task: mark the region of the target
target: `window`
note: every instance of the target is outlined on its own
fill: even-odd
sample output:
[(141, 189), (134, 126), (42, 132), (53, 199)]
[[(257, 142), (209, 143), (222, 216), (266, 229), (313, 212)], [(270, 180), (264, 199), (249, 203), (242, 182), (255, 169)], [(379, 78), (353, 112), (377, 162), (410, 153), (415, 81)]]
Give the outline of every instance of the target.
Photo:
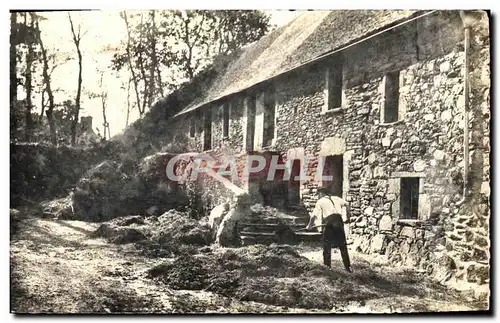
[(419, 201), (419, 177), (402, 177), (400, 180), (400, 219), (409, 219), (414, 220), (418, 219), (419, 209), (418, 211)]
[(208, 109), (204, 117), (204, 136), (203, 149), (204, 151), (209, 150), (212, 148), (212, 124), (211, 109)]
[(275, 92), (267, 92), (264, 96), (264, 115), (263, 136), (263, 140), (262, 144), (264, 148), (272, 145), (272, 142), (275, 136), (275, 107), (276, 109)]
[(395, 72), (391, 72), (386, 74), (385, 78), (384, 95), (383, 118), (383, 123), (389, 123), (398, 121), (399, 117), (399, 74), (400, 76), (399, 70)]
[(197, 122), (195, 121), (195, 132), (199, 133), (201, 134), (204, 128), (204, 121), (203, 123), (204, 114), (202, 110), (200, 109), (198, 109), (195, 114), (195, 120), (200, 120), (202, 122)]
[(228, 137), (229, 135), (229, 122), (230, 108), (229, 103), (227, 103), (223, 105), (223, 137)]
[(253, 151), (254, 147), (255, 124), (256, 106), (256, 97), (253, 95), (248, 98), (247, 105), (247, 127), (246, 132), (247, 130), (246, 141), (246, 150), (249, 151)]
[(342, 62), (337, 60), (329, 66), (327, 70), (326, 83), (327, 90), (326, 88), (327, 97), (326, 99), (327, 105), (325, 110), (330, 110), (342, 107), (342, 98), (343, 76), (343, 68)]
[(191, 138), (193, 138), (195, 137), (196, 129), (196, 120), (194, 116), (193, 115), (190, 119), (190, 124), (189, 133)]

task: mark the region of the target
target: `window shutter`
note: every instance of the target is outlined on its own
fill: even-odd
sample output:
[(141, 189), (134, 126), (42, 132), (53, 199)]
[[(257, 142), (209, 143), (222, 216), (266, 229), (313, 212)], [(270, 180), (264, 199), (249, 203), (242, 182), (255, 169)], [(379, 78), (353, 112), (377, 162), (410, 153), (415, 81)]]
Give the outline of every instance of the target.
[(389, 183), (388, 188), (388, 194), (395, 194), (395, 199), (392, 203), (391, 214), (392, 212), (392, 217), (396, 219), (399, 219), (400, 215), (400, 178), (389, 178), (388, 183)]
[(407, 97), (409, 89), (409, 88), (405, 86), (405, 81), (406, 71), (400, 71), (399, 80), (399, 100), (398, 104), (399, 116), (399, 120), (401, 120), (405, 118), (405, 116), (407, 108)]
[(420, 178), (419, 181), (419, 196), (418, 215), (418, 219), (421, 220), (425, 220), (429, 219), (431, 210), (430, 198), (428, 194), (424, 193), (423, 187), (424, 185), (424, 178)]

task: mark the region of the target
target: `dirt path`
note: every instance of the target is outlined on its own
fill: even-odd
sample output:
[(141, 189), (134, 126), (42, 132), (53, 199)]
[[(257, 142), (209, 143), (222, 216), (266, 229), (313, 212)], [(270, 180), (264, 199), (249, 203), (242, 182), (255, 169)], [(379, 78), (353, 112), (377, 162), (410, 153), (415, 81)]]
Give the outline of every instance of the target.
[[(19, 222), (15, 235), (11, 239), (11, 311), (18, 313), (69, 313), (160, 312), (164, 313), (257, 312), (320, 312), (315, 310), (281, 307), (252, 302), (237, 301), (211, 292), (180, 290), (172, 290), (147, 278), (146, 271), (166, 260), (161, 258), (148, 258), (132, 244), (122, 245), (112, 245), (101, 239), (91, 239), (87, 235), (96, 229), (99, 225), (78, 221), (66, 221), (32, 218), (27, 218)], [(340, 302), (333, 307), (333, 312), (393, 312), (475, 310), (484, 305), (469, 302), (464, 298), (422, 278), (418, 282), (416, 274), (409, 275), (403, 270), (398, 271), (379, 264), (375, 265), (370, 263), (371, 259), (353, 254), (355, 280), (371, 282), (365, 275), (384, 275), (403, 278), (395, 284), (381, 282), (378, 287), (381, 291), (380, 295), (360, 302), (356, 300)], [(311, 260), (321, 262), (321, 251), (310, 248), (302, 248), (302, 254)], [(333, 254), (334, 266), (341, 267), (339, 254)], [(415, 285), (422, 290), (418, 293), (410, 292)], [(363, 284), (348, 288), (365, 288)]]

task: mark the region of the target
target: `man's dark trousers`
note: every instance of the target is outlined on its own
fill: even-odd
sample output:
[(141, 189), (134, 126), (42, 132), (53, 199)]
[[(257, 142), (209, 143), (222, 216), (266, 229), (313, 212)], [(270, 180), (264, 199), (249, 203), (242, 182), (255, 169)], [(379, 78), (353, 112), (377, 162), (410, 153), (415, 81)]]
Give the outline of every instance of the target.
[(322, 241), (323, 239), (323, 258), (325, 266), (331, 267), (331, 248), (339, 248), (345, 269), (350, 271), (350, 261), (347, 246), (346, 238), (344, 230), (343, 222), (340, 214), (334, 214), (328, 218), (326, 225), (323, 230)]
[[(329, 267), (331, 267), (331, 259), (332, 245), (328, 241), (324, 241), (323, 244), (323, 254), (324, 264)], [(340, 251), (343, 262), (345, 269), (349, 271), (350, 269), (350, 260), (348, 252), (347, 245), (339, 247), (338, 248)]]

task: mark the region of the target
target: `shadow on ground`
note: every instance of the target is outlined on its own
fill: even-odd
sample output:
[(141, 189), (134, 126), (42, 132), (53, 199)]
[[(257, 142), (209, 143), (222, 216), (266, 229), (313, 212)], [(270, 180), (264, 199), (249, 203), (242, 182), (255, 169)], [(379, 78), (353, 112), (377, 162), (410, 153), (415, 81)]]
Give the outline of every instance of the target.
[[(246, 313), (344, 311), (354, 302), (360, 306), (366, 303), (376, 301), (385, 306), (386, 300), (396, 303), (402, 300), (412, 306), (407, 311), (423, 311), (436, 310), (431, 304), (464, 304), (459, 295), (432, 281), (422, 274), (409, 270), (371, 262), (353, 253), (354, 274), (345, 272), (338, 255), (333, 257), (332, 270), (299, 254), (301, 246), (273, 245), (269, 246), (259, 245), (230, 249), (191, 245), (187, 248), (173, 248), (164, 254), (158, 253), (145, 255), (143, 250), (153, 246), (149, 241), (120, 245), (109, 244), (103, 239), (92, 239), (92, 233), (98, 227), (81, 222), (28, 218), (16, 222), (16, 233), (11, 238), (11, 312), (22, 313), (171, 313), (240, 312)], [(316, 248), (313, 253), (321, 253)]]
[(361, 301), (379, 298), (407, 296), (421, 298), (431, 297), (450, 300), (454, 298), (446, 288), (437, 284), (414, 272), (402, 270), (390, 270), (372, 265), (368, 262), (356, 262), (354, 274), (344, 272), (340, 263), (334, 263), (331, 269), (299, 255), (293, 247), (282, 245), (256, 245), (247, 247), (212, 252), (208, 254), (186, 255), (164, 263), (150, 270), (149, 277), (176, 289), (207, 290), (243, 301), (254, 301), (272, 305), (313, 309), (332, 309), (338, 302)]

